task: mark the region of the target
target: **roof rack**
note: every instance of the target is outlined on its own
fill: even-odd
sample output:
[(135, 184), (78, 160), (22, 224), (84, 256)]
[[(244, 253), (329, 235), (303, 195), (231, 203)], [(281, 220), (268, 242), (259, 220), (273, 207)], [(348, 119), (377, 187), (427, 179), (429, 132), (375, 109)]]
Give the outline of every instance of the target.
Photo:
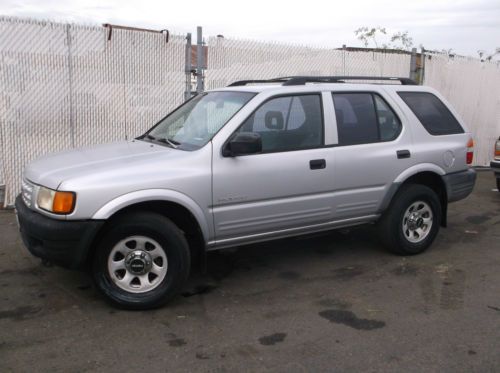
[(399, 77), (387, 77), (365, 76), (292, 76), (288, 77), (284, 77), (265, 80), (244, 80), (235, 82), (229, 85), (229, 87), (234, 86), (242, 86), (254, 83), (283, 83), (283, 86), (305, 85), (307, 83), (345, 83), (346, 80), (354, 80), (377, 81), (399, 81), (401, 85), (418, 85), (415, 81), (409, 78)]
[(265, 80), (243, 80), (234, 82), (228, 85), (228, 87), (239, 86), (244, 86), (248, 84), (263, 83), (284, 83), (288, 81), (290, 79), (287, 77), (285, 78), (276, 78)]

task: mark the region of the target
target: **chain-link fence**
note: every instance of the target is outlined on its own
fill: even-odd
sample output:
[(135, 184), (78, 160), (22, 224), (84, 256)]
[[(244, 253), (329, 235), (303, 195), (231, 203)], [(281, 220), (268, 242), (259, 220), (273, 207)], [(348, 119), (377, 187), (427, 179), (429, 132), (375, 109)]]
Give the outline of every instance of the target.
[[(250, 79), (262, 79), (294, 75), (330, 75), (395, 76), (407, 77), (411, 75), (410, 70), (411, 55), (407, 53), (394, 53), (394, 51), (366, 51), (351, 48), (339, 49), (326, 49), (265, 42), (219, 38), (208, 38), (208, 67), (206, 73), (206, 87), (210, 89), (225, 86), (234, 81)], [(424, 84), (434, 87), (450, 101), (472, 131), (475, 142), (475, 150), (474, 165), (488, 166), (493, 154), (493, 145), (500, 135), (500, 62), (483, 61), (473, 58), (455, 57), (438, 54), (428, 54), (419, 56), (414, 76), (421, 78), (422, 72), (425, 78)]]
[(347, 49), (337, 49), (315, 48), (278, 43), (231, 39), (211, 36), (208, 40), (208, 67), (207, 65), (205, 88), (210, 89), (226, 86), (233, 81), (251, 79), (263, 79), (295, 75), (340, 75), (381, 76), (409, 76), (410, 60), (410, 53), (390, 53), (370, 51), (354, 51)]
[[(1, 183), (5, 183), (5, 204), (10, 205), (19, 191), (22, 170), (27, 163), (40, 155), (69, 148), (133, 137), (139, 134), (184, 100), (184, 92), (189, 96), (189, 85), (196, 58), (186, 46), (185, 37), (118, 27), (84, 26), (5, 17), (0, 17), (0, 203), (2, 194)], [(266, 42), (210, 37), (203, 52), (208, 54), (205, 75), (205, 89), (224, 87), (237, 80), (274, 78), (282, 76), (309, 75), (410, 76), (411, 54), (349, 48), (331, 49)], [(488, 165), (494, 141), (500, 134), (500, 68), (497, 63), (437, 55), (428, 55), (425, 59), (425, 83), (438, 89), (455, 107), (472, 129), (476, 142), (476, 165)], [(198, 77), (204, 64), (198, 61)]]
[(169, 39), (162, 33), (140, 32), (116, 28), (111, 29), (104, 27), (54, 23), (5, 17), (0, 17), (0, 122), (1, 164), (5, 186), (5, 204), (11, 204), (20, 187), (22, 169), (31, 160), (43, 154), (77, 146), (99, 143), (132, 137), (140, 134), (182, 101), (185, 82), (184, 62), (185, 54), (184, 36), (170, 35)]
[(435, 54), (426, 55), (425, 64), (424, 84), (435, 88), (446, 97), (461, 116), (471, 131), (475, 142), (474, 153), (474, 165), (488, 166), (493, 156), (493, 145), (500, 135), (500, 63), (496, 61), (481, 61), (477, 59)]

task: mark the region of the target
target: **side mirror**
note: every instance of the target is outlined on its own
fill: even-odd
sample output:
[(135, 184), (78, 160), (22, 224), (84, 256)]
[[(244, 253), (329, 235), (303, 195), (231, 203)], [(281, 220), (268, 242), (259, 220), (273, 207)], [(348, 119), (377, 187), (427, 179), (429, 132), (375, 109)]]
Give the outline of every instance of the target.
[(231, 157), (243, 155), (256, 154), (262, 152), (262, 142), (261, 137), (259, 133), (251, 132), (237, 132), (231, 139), (228, 143), (224, 146), (222, 154), (225, 157)]

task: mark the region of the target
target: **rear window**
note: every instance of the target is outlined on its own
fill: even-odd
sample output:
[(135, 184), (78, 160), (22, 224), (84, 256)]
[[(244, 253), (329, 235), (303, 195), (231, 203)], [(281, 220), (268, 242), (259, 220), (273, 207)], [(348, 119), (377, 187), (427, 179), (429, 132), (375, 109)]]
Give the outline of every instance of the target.
[(464, 133), (463, 129), (450, 111), (443, 103), (440, 99), (433, 94), (426, 92), (398, 92), (399, 95), (416, 116), (428, 132), (433, 135), (444, 135)]

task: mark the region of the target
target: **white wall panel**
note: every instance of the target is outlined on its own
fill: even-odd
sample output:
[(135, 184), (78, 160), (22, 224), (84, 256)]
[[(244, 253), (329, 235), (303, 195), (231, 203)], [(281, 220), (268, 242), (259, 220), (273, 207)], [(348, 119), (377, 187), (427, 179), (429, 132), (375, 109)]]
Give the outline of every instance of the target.
[(426, 58), (425, 67), (424, 83), (436, 89), (446, 97), (464, 120), (473, 134), (475, 145), (474, 165), (489, 166), (489, 162), (493, 157), (493, 145), (500, 135), (500, 64), (496, 62), (482, 62), (476, 59), (444, 56), (440, 55), (432, 55)]

